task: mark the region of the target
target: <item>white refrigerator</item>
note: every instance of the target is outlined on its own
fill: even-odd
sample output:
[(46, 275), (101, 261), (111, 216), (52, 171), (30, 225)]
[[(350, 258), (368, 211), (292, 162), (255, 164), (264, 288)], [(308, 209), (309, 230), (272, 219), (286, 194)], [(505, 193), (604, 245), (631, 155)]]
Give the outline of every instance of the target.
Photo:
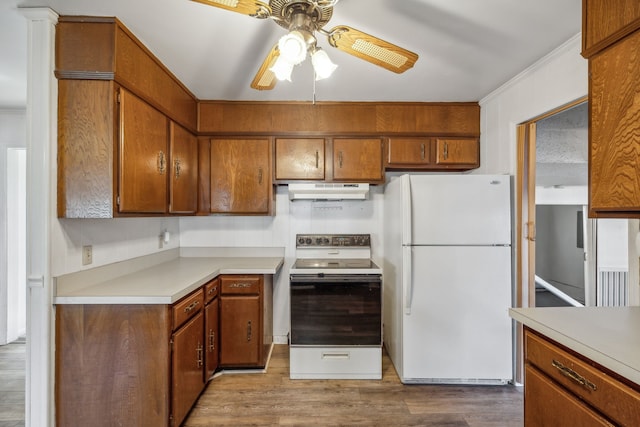
[(504, 384), (512, 380), (512, 323), (507, 312), (512, 303), (511, 188), (509, 175), (403, 175), (392, 177), (384, 190), (384, 327), (383, 332), (385, 346), (402, 383), (488, 384)]

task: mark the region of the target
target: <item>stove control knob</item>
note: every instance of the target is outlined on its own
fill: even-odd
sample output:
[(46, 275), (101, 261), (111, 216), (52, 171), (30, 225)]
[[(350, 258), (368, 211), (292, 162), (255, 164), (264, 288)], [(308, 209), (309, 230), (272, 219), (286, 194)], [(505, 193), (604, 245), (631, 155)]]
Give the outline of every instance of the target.
[(329, 238), (325, 237), (323, 239), (323, 243), (325, 244), (329, 244), (330, 242)]
[(317, 239), (316, 237), (316, 244), (319, 245), (322, 243), (322, 238), (318, 237)]
[(306, 244), (310, 244), (312, 243), (312, 239), (310, 238), (306, 238), (305, 242)]
[(300, 237), (298, 240), (298, 244), (302, 245), (303, 243), (304, 245), (305, 239), (301, 237)]

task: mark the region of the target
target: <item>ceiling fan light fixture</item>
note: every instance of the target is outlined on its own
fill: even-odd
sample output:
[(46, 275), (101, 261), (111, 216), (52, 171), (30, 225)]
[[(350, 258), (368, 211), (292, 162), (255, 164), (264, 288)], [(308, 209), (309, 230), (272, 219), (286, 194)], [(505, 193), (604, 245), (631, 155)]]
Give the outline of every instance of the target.
[(301, 32), (294, 30), (279, 39), (278, 46), (280, 53), (280, 58), (283, 58), (293, 65), (299, 64), (305, 60), (307, 53), (307, 42)]
[(287, 81), (291, 81), (291, 75), (293, 70), (294, 64), (290, 62), (285, 58), (281, 55), (277, 59), (274, 64), (269, 70), (273, 72), (277, 79), (281, 81), (285, 80)]
[(311, 59), (314, 70), (316, 76), (316, 80), (321, 80), (330, 77), (335, 70), (338, 66), (334, 63), (331, 60), (326, 52), (320, 48), (316, 48), (311, 55)]

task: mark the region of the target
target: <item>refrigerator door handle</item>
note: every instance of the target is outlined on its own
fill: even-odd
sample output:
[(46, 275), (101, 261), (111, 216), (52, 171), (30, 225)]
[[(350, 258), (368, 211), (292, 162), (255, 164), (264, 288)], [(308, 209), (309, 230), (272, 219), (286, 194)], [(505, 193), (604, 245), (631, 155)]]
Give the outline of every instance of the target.
[(403, 293), (404, 309), (405, 315), (411, 315), (412, 297), (412, 286), (413, 282), (412, 271), (412, 260), (413, 252), (412, 247), (408, 246), (403, 246), (402, 267), (402, 287)]
[(412, 210), (411, 183), (410, 175), (403, 175), (401, 179), (402, 209), (401, 216), (402, 214), (402, 244), (407, 245), (412, 245), (412, 226), (413, 228), (412, 219)]

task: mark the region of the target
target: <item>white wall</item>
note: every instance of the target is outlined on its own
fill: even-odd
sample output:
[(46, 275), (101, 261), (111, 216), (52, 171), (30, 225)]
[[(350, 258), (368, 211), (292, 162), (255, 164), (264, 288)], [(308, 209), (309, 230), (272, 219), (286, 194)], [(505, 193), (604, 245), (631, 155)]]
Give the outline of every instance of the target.
[(481, 165), (479, 172), (516, 174), (516, 126), (521, 123), (587, 95), (588, 86), (587, 61), (580, 55), (581, 43), (581, 36), (578, 34), (505, 84), (481, 100)]
[(9, 248), (7, 244), (8, 238), (8, 194), (7, 179), (8, 161), (7, 154), (9, 148), (26, 148), (26, 110), (0, 110), (0, 345), (15, 339), (15, 333), (7, 334), (9, 324), (13, 322), (8, 319), (16, 316), (15, 312), (9, 312), (8, 298), (11, 293), (9, 287), (8, 257), (10, 249), (16, 250), (16, 248)]

